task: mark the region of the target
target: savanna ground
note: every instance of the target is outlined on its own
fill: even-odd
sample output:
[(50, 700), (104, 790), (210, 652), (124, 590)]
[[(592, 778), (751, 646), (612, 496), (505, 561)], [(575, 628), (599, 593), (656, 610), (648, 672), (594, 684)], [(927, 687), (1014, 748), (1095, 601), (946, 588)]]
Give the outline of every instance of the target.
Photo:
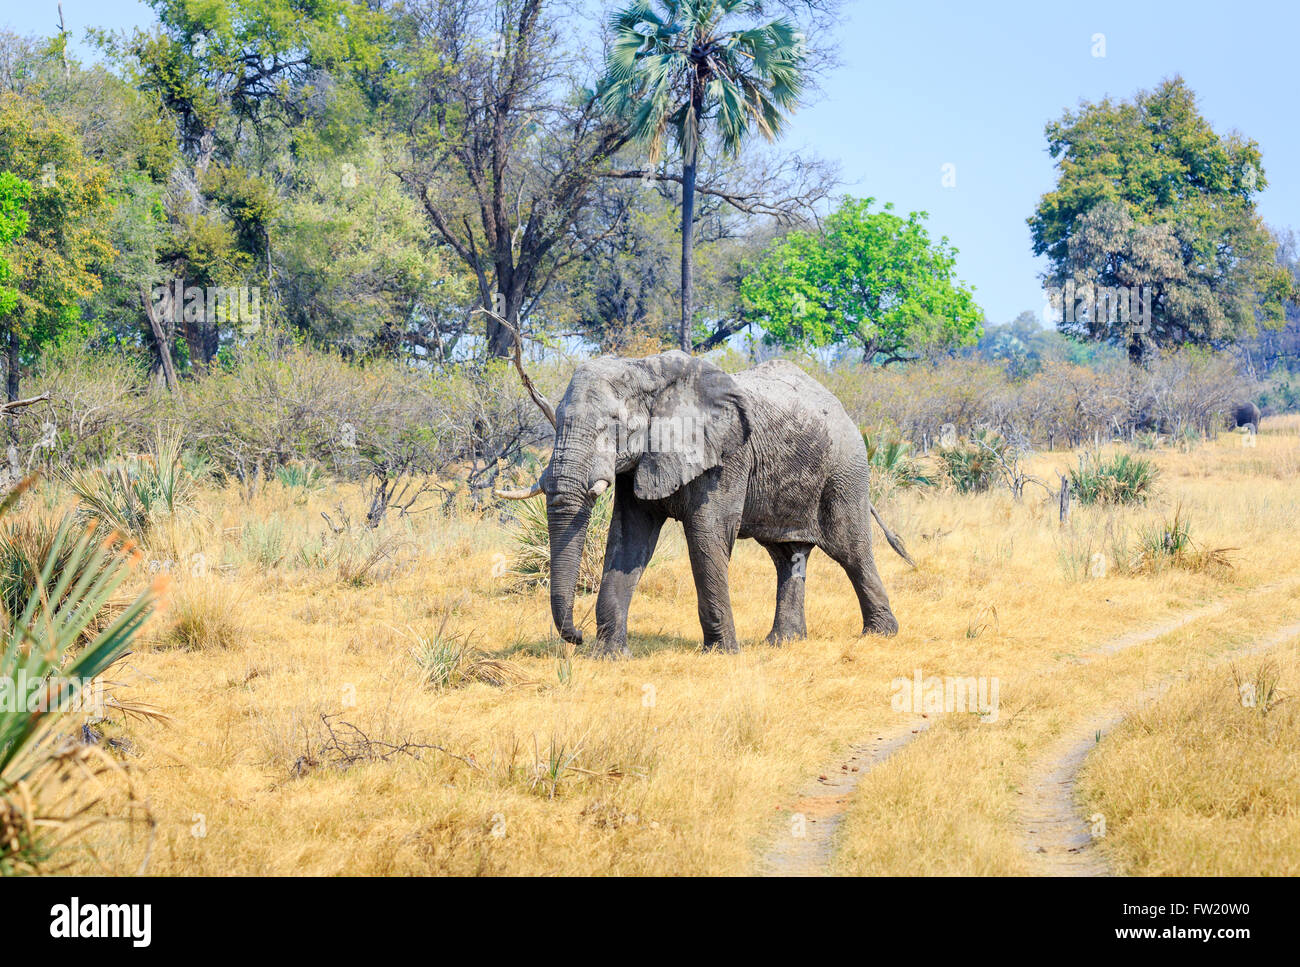
[[(147, 869), (158, 874), (746, 874), (758, 871), (769, 844), (791, 834), (795, 792), (853, 744), (906, 726), (915, 716), (895, 709), (893, 680), (916, 675), (998, 679), (998, 708), (929, 713), (930, 728), (862, 778), (846, 809), (828, 871), (843, 874), (1025, 874), (1039, 869), (1025, 842), (1020, 799), (1036, 762), (1057, 738), (1106, 708), (1125, 707), (1156, 682), (1174, 682), (1162, 701), (1137, 709), (1087, 757), (1078, 812), (1106, 817), (1100, 853), (1112, 870), (1130, 873), (1300, 873), (1300, 736), (1292, 694), (1300, 677), (1297, 641), (1232, 662), (1232, 652), (1299, 620), (1300, 417), (1268, 419), (1253, 448), (1231, 433), (1188, 449), (1150, 451), (1161, 472), (1156, 497), (1144, 507), (1074, 506), (1070, 526), (1059, 525), (1055, 499), (1032, 485), (1018, 503), (1006, 492), (896, 491), (881, 507), (920, 564), (913, 571), (878, 540), (877, 559), (902, 629), (895, 639), (861, 638), (857, 605), (845, 575), (820, 553), (808, 564), (808, 639), (774, 649), (761, 643), (773, 617), (774, 573), (761, 547), (740, 541), (730, 571), (740, 654), (701, 653), (694, 590), (679, 530), (667, 532), (631, 606), (628, 662), (569, 657), (554, 633), (544, 589), (513, 590), (511, 531), (498, 506), (481, 515), (399, 517), (377, 532), (330, 529), (357, 494), (268, 483), (255, 495), (209, 489), (152, 543), (138, 581), (170, 573), (166, 604), (115, 679), (117, 694), (171, 717), (107, 722), (157, 823)], [(75, 872), (137, 870), (147, 845), (141, 829), (115, 824), (90, 831), (98, 858), (77, 854)], [(1199, 552), (1187, 566), (1137, 566), (1141, 533), (1180, 513)], [(1046, 481), (1076, 462), (1073, 451), (1036, 455), (1030, 468)], [(1165, 624), (1172, 629), (1120, 650), (1104, 645)], [(586, 595), (574, 611), (592, 633), (594, 596)], [(60, 491), (30, 496), (28, 513), (58, 503)], [(1245, 682), (1259, 682), (1260, 702), (1239, 700)], [(443, 684), (428, 681), (431, 666), (449, 675)], [(479, 651), (489, 660), (461, 678)]]

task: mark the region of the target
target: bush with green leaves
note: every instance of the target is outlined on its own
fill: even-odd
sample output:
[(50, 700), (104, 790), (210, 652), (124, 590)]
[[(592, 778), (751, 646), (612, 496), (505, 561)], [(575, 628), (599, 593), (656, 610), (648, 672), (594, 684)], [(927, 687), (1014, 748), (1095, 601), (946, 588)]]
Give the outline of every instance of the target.
[(1082, 504), (1141, 504), (1146, 502), (1154, 491), (1159, 472), (1151, 460), (1121, 452), (1108, 457), (1086, 454), (1080, 456), (1078, 466), (1069, 471), (1070, 488)]
[(172, 517), (188, 509), (193, 495), (194, 479), (186, 468), (180, 433), (158, 429), (148, 454), (129, 456), (89, 470), (65, 470), (59, 475), (78, 498), (81, 514), (144, 543), (159, 518)]
[(874, 439), (864, 430), (862, 435), (871, 468), (871, 495), (873, 500), (879, 499), (896, 489), (907, 489), (932, 486), (934, 482), (933, 478), (925, 473), (923, 466), (911, 455), (911, 444), (897, 437), (882, 441), (879, 435)]
[[(33, 596), (43, 592), (49, 602), (56, 605), (61, 602), (53, 597), (58, 579), (71, 569), (77, 569), (71, 586), (75, 587), (89, 561), (84, 558), (78, 566), (73, 559), (74, 545), (60, 538), (67, 528), (75, 526), (73, 520), (66, 516), (56, 519), (40, 515), (13, 517), (0, 523), (0, 607), (9, 615), (20, 614)], [(91, 521), (89, 533), (92, 539), (104, 539), (107, 535), (96, 530), (97, 524)], [(52, 560), (54, 564), (49, 580), (42, 585), (42, 576), (46, 563)], [(98, 629), (99, 615), (88, 624), (85, 634), (92, 634)]]
[(300, 491), (304, 494), (316, 493), (324, 489), (325, 481), (323, 473), (317, 464), (306, 461), (295, 461), (276, 468), (275, 475), (280, 484), (287, 489)]
[(960, 494), (987, 492), (1000, 478), (1002, 473), (1000, 458), (1007, 453), (1009, 445), (1005, 438), (991, 430), (979, 429), (968, 439), (959, 441), (951, 446), (940, 446), (936, 452), (945, 477)]

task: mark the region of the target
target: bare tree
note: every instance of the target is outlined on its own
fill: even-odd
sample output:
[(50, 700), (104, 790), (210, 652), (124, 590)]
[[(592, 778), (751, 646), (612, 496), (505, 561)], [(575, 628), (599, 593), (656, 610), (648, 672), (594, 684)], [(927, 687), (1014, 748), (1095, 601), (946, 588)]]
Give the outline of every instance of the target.
[(604, 117), (594, 92), (583, 87), (573, 60), (564, 55), (562, 6), (536, 0), (420, 0), (408, 8), (412, 63), (431, 66), (413, 72), (404, 95), (410, 163), (399, 173), (417, 194), (436, 233), (469, 266), (477, 280), (481, 305), (494, 311), (484, 318), (488, 354), (505, 357), (511, 346), (511, 334), (497, 316), (517, 327), (560, 269), (577, 258), (583, 243), (572, 229), (599, 171), (627, 140), (625, 124)]

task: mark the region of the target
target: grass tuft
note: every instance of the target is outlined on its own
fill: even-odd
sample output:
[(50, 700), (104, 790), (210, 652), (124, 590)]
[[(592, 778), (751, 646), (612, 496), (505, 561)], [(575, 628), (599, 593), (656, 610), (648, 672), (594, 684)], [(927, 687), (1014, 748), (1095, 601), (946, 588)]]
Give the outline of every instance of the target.
[(1107, 458), (1086, 454), (1080, 456), (1078, 466), (1069, 471), (1071, 489), (1080, 502), (1086, 505), (1099, 504), (1143, 504), (1151, 497), (1159, 474), (1154, 464), (1148, 459), (1121, 452)]

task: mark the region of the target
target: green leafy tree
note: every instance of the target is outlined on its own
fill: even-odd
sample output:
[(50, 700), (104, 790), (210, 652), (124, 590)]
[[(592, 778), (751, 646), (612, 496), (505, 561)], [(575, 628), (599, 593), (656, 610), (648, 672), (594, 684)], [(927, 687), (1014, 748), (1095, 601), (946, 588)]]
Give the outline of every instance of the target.
[(16, 94), (0, 92), (0, 170), (32, 185), (25, 209), (29, 220), (25, 231), (7, 245), (6, 260), (10, 278), (5, 287), (12, 295), (12, 304), (0, 318), (0, 332), (5, 340), (7, 359), (7, 399), (18, 399), (22, 357), (36, 355), (42, 346), (68, 336), (81, 322), (80, 304), (101, 289), (97, 268), (113, 258), (100, 216), (107, 208), (106, 186), (109, 169), (84, 155), (72, 129), (38, 103)]
[[(1126, 102), (1085, 103), (1046, 127), (1049, 153), (1057, 161), (1058, 181), (1029, 219), (1035, 253), (1051, 260), (1043, 279), (1061, 298), (1063, 333), (1126, 347), (1131, 360), (1141, 363), (1153, 347), (1191, 344), (1221, 346), (1254, 333), (1258, 323), (1281, 324), (1291, 282), (1274, 261), (1274, 243), (1255, 210), (1254, 197), (1267, 186), (1257, 143), (1234, 134), (1219, 136), (1197, 109), (1194, 93), (1179, 76)], [(1097, 299), (1098, 289), (1116, 291), (1120, 300)]]
[(766, 342), (789, 347), (817, 348), (840, 345), (861, 347), (863, 361), (889, 363), (910, 359), (925, 349), (966, 345), (978, 338), (983, 313), (974, 300), (973, 290), (955, 279), (956, 251), (945, 237), (933, 243), (925, 227), (925, 213), (912, 212), (905, 219), (894, 213), (891, 204), (873, 212), (874, 199), (847, 198), (826, 221), (824, 232), (794, 231), (774, 245), (740, 284), (747, 317), (763, 328)]
[(15, 272), (8, 259), (7, 248), (27, 231), (29, 220), (24, 206), (31, 195), (31, 184), (7, 171), (0, 171), (0, 318), (5, 318), (16, 307), (19, 295), (12, 283)]
[(680, 348), (691, 351), (694, 299), (693, 233), (696, 187), (702, 137), (711, 126), (725, 154), (734, 157), (754, 129), (771, 141), (782, 131), (786, 114), (795, 107), (804, 84), (805, 43), (802, 36), (787, 18), (756, 24), (763, 6), (754, 0), (638, 0), (611, 18), (612, 39), (601, 96), (608, 109), (629, 119), (634, 138), (648, 146), (652, 165), (658, 163), (670, 139), (680, 152), (682, 167)]
[(365, 94), (357, 78), (380, 67), (384, 18), (368, 4), (339, 0), (147, 0), (159, 18), (157, 29), (115, 37), (98, 30), (95, 35), (106, 50), (134, 68), (141, 89), (155, 97), (176, 119), (184, 152), (204, 166), (207, 158), (227, 150), (244, 125), (257, 132), (287, 128), (306, 141), (343, 138), (351, 125), (348, 119), (365, 116)]
[(112, 204), (100, 216), (115, 254), (111, 264), (97, 268), (103, 286), (94, 299), (82, 305), (82, 322), (92, 346), (154, 359), (154, 366), (166, 370), (163, 354), (156, 348), (171, 342), (154, 340), (142, 304), (140, 282), (160, 275), (156, 260), (158, 244), (168, 233), (164, 204), (166, 184), (178, 158), (174, 129), (151, 102), (128, 81), (101, 64), (83, 65), (67, 51), (63, 33), (51, 41), (0, 33), (0, 61), (7, 65), (2, 78), (12, 92), (38, 102), (72, 128), (85, 154), (97, 159), (111, 171), (106, 191)]
[(285, 201), (274, 228), (279, 239), (277, 269), (288, 319), (319, 342), (333, 343), (349, 354), (408, 352), (424, 359), (444, 361), (469, 324), (464, 307), (474, 302), (474, 285), (467, 270), (454, 265), (448, 249), (431, 241), (420, 205), (393, 172), (395, 148), (376, 136), (342, 162), (303, 162), (296, 171), (297, 190)]
[[(371, 112), (365, 77), (383, 66), (378, 42), (387, 20), (369, 5), (348, 0), (262, 0), (148, 0), (159, 18), (156, 27), (123, 35), (94, 32), (102, 48), (124, 67), (141, 91), (173, 125), (185, 170), (172, 172), (165, 202), (166, 232), (154, 239), (157, 269), (149, 281), (162, 283), (161, 293), (176, 285), (228, 287), (260, 283), (262, 313), (271, 314), (277, 305), (273, 229), (277, 224), (282, 185), (297, 158), (326, 156), (355, 142)], [(226, 339), (234, 339), (243, 327), (224, 326), (219, 313), (200, 312), (177, 319), (178, 308), (164, 301), (155, 311), (145, 307), (160, 358), (170, 353), (171, 329), (179, 323), (184, 340), (177, 353), (199, 368), (209, 367)]]

